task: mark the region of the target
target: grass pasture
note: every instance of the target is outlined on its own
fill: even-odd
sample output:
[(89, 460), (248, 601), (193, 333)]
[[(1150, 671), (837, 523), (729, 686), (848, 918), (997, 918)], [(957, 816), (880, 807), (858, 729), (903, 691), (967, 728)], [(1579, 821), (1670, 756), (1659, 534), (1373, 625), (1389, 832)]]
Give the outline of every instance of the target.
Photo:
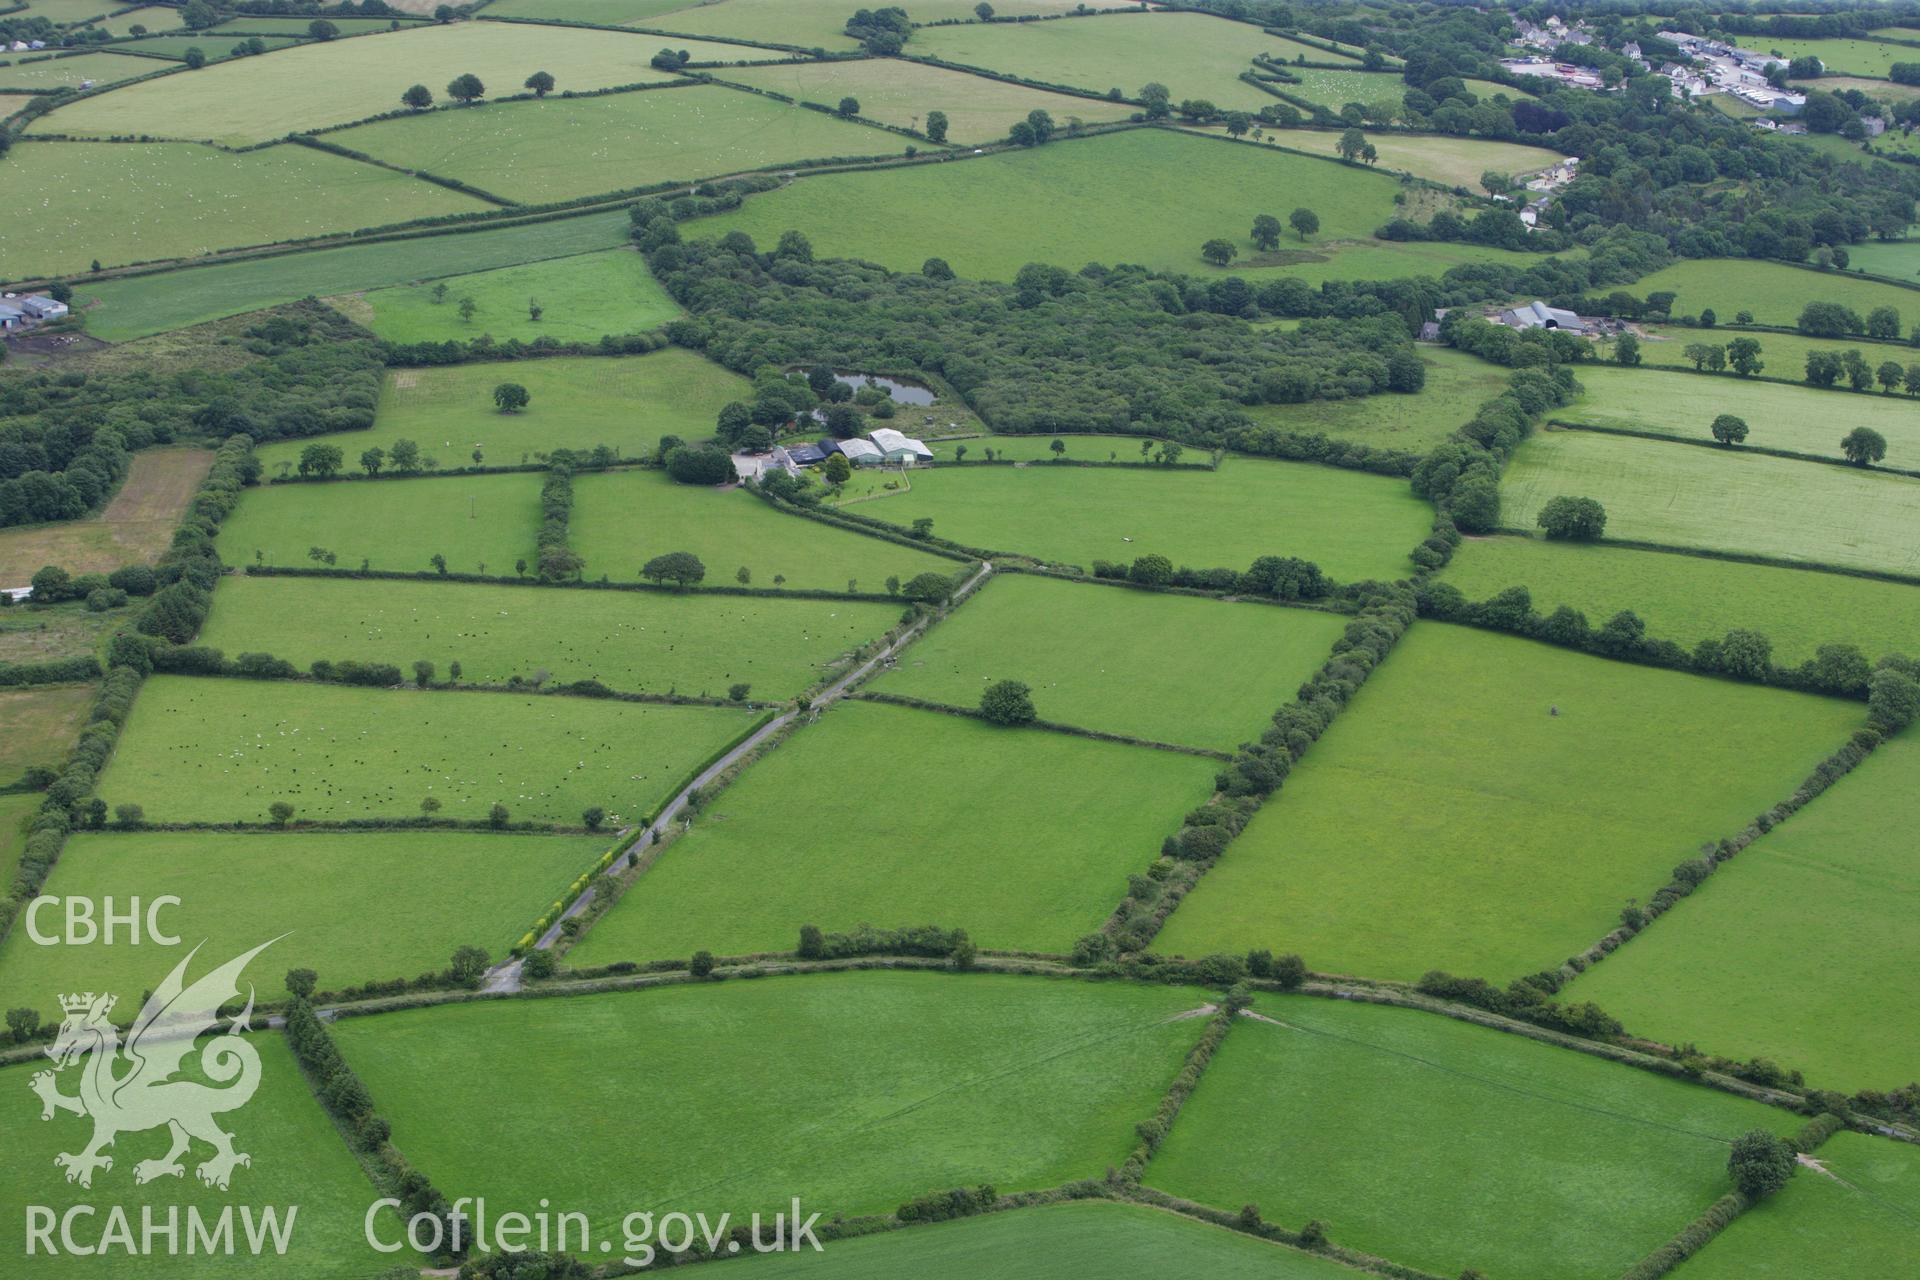
[(1880, 472), (1576, 431), (1548, 431), (1523, 442), (1502, 483), (1503, 525), (1532, 530), (1539, 509), (1555, 495), (1581, 495), (1598, 499), (1608, 512), (1607, 535), (1621, 539), (1770, 556), (1785, 560), (1911, 574), (1920, 572), (1920, 548), (1908, 534), (1920, 516), (1920, 480)]
[(952, 577), (965, 573), (964, 563), (783, 513), (744, 492), (677, 485), (657, 471), (632, 471), (577, 476), (569, 544), (584, 558), (586, 577), (636, 580), (640, 567), (653, 557), (674, 550), (690, 550), (703, 561), (713, 584), (732, 583), (739, 568), (748, 568), (752, 585), (841, 590), (852, 580), (873, 592), (891, 575), (905, 581), (928, 570)]
[(581, 216), (503, 228), (420, 236), (378, 243), (311, 250), (91, 283), (76, 293), (86, 312), (88, 332), (107, 341), (123, 341), (199, 324), (303, 298), (394, 286), (613, 248), (625, 244), (630, 223), (624, 211)]
[(158, 33), (182, 29), (185, 25), (180, 10), (165, 6), (153, 5), (116, 13), (114, 16), (89, 24), (90, 29), (107, 31), (116, 37), (134, 35), (132, 28), (137, 25), (144, 27), (147, 33)]
[(1920, 993), (1904, 977), (1920, 959), (1920, 895), (1910, 874), (1913, 828), (1920, 819), (1920, 736), (1908, 732), (1887, 742), (1821, 799), (1760, 839), (1648, 930), (1576, 980), (1567, 995), (1598, 1002), (1639, 1036), (1698, 1043), (1705, 1051), (1743, 1058), (1762, 1056), (1805, 1072), (1815, 1088), (1889, 1090), (1912, 1081), (1920, 1053)]
[(0, 663), (35, 663), (95, 653), (104, 655), (106, 636), (131, 624), (136, 605), (93, 613), (78, 601), (43, 607), (11, 607), (0, 611)]
[(173, 532), (213, 460), (211, 450), (161, 447), (135, 453), (122, 485), (99, 514), (79, 520), (0, 530), (0, 587), (26, 586), (38, 568), (55, 563), (75, 574), (104, 573), (131, 563), (152, 563), (170, 544)]
[(1261, 996), (1254, 1011), (1281, 1024), (1247, 1018), (1230, 1033), (1146, 1174), (1147, 1185), (1224, 1209), (1255, 1202), (1268, 1220), (1290, 1225), (1318, 1217), (1332, 1240), (1439, 1276), (1475, 1269), (1491, 1276), (1552, 1276), (1564, 1280), (1611, 1280), (1676, 1232), (1726, 1190), (1726, 1143), (1750, 1127), (1789, 1133), (1801, 1122), (1792, 1113), (1464, 1022), (1405, 1009), (1316, 999)]
[[(548, 1196), (608, 1230), (629, 1210), (747, 1212), (784, 1206), (793, 1195), (829, 1216), (891, 1210), (912, 1195), (985, 1181), (1007, 1192), (1099, 1175), (1132, 1149), (1136, 1119), (1150, 1112), (1201, 1030), (1199, 1021), (1169, 1021), (1207, 998), (1193, 989), (1051, 982), (983, 974), (960, 981), (927, 972), (786, 977), (549, 1000), (480, 1003), (342, 1021), (335, 1032), (341, 1050), (393, 1123), (394, 1143), (449, 1196), (484, 1195), (497, 1212)], [(633, 1106), (634, 1080), (645, 1080), (649, 1106)]]
[[(1337, 111), (1347, 103), (1358, 102), (1366, 105), (1389, 104), (1396, 114), (1404, 100), (1406, 85), (1399, 72), (1385, 71), (1342, 70), (1314, 67), (1290, 67), (1289, 71), (1299, 82), (1274, 85), (1282, 92)], [(1291, 135), (1282, 132), (1283, 142)]]
[(1852, 1280), (1857, 1276), (1914, 1274), (1920, 1267), (1920, 1155), (1913, 1145), (1842, 1131), (1813, 1153), (1825, 1173), (1803, 1168), (1785, 1189), (1744, 1213), (1706, 1248), (1672, 1273), (1681, 1280)]
[(1595, 626), (1624, 609), (1637, 613), (1655, 638), (1671, 639), (1687, 647), (1739, 627), (1768, 635), (1776, 662), (1791, 666), (1812, 657), (1819, 645), (1853, 643), (1871, 658), (1920, 649), (1920, 587), (1844, 575), (1717, 560), (1680, 554), (1514, 537), (1472, 538), (1463, 543), (1441, 577), (1472, 600), (1485, 600), (1512, 586), (1528, 587), (1536, 610), (1545, 615), (1564, 605), (1582, 611)]
[(1339, 581), (1394, 577), (1407, 571), (1406, 556), (1430, 527), (1430, 511), (1398, 480), (1307, 464), (1235, 458), (1216, 471), (1050, 467), (937, 469), (912, 476), (912, 489), (858, 506), (861, 514), (909, 527), (916, 518), (933, 517), (935, 533), (963, 544), (1089, 568), (1094, 560), (1129, 561), (1148, 552), (1163, 554), (1177, 565), (1244, 568), (1261, 555), (1290, 555), (1312, 560)]
[(614, 817), (637, 818), (666, 797), (691, 769), (752, 723), (753, 712), (718, 708), (631, 704), (534, 695), (357, 689), (331, 685), (154, 676), (143, 687), (99, 789), (110, 804), (139, 802), (152, 822), (263, 821), (272, 801), (286, 799), (305, 820), (418, 817), (420, 801), (430, 793), (443, 801), (442, 817), (484, 821), (491, 804), (504, 803), (515, 820), (578, 825), (583, 808), (599, 804)]
[(1241, 406), (1255, 422), (1287, 431), (1319, 434), (1385, 448), (1423, 453), (1438, 445), (1473, 417), (1479, 406), (1507, 389), (1508, 371), (1451, 348), (1423, 346), (1418, 352), (1426, 368), (1426, 383), (1417, 395), (1387, 394), (1340, 401), (1319, 400), (1296, 404)]
[[(1864, 393), (1597, 365), (1579, 370), (1583, 395), (1551, 416), (1569, 422), (1621, 427), (1691, 440), (1711, 440), (1710, 426), (1716, 414), (1730, 413), (1745, 419), (1751, 430), (1746, 443), (1842, 460), (1841, 437), (1854, 426), (1870, 426), (1887, 438), (1890, 459), (1907, 458), (1906, 466), (1920, 459), (1920, 410), (1908, 396)], [(1889, 357), (1904, 364), (1894, 347), (1862, 350), (1871, 365)], [(1841, 349), (1847, 344), (1834, 344), (1824, 349)]]
[(546, 670), (557, 683), (595, 678), (615, 690), (723, 696), (734, 682), (748, 682), (763, 699), (791, 696), (811, 684), (829, 665), (891, 628), (901, 614), (897, 606), (843, 601), (543, 589), (534, 587), (230, 576), (222, 581), (201, 642), (232, 652), (270, 652), (305, 668), (318, 659), (351, 657), (408, 667), (419, 658), (434, 661), (443, 679), (456, 660), (466, 681), (498, 684)]
[[(752, 399), (748, 381), (686, 349), (669, 347), (647, 355), (614, 357), (557, 357), (502, 365), (489, 363), (394, 370), (386, 376), (373, 428), (273, 443), (257, 451), (270, 476), (279, 473), (280, 463), (297, 464), (301, 449), (317, 440), (341, 446), (349, 472), (359, 473), (359, 454), (372, 447), (391, 448), (396, 439), (411, 438), (445, 467), (469, 466), (476, 447), (491, 465), (516, 465), (559, 448), (590, 450), (604, 443), (629, 458), (651, 453), (665, 433), (697, 438), (711, 434), (720, 408), (733, 399)], [(527, 387), (531, 397), (528, 408), (513, 414), (502, 414), (491, 401), (494, 387), (505, 380)]]
[[(330, 298), (329, 302), (383, 339), (397, 343), (463, 341), (484, 334), (501, 341), (549, 338), (568, 343), (593, 342), (603, 336), (643, 332), (674, 318), (680, 311), (652, 276), (639, 252), (622, 248), (500, 268), (450, 278)], [(460, 302), (471, 297), (477, 308), (472, 322), (460, 318)], [(539, 320), (531, 318), (530, 303), (536, 299), (544, 310)], [(446, 285), (445, 298), (435, 301), (436, 285)]]
[[(1792, 327), (1808, 302), (1831, 301), (1850, 307), (1864, 317), (1877, 306), (1893, 306), (1901, 315), (1903, 333), (1920, 323), (1920, 293), (1842, 272), (1826, 272), (1780, 263), (1748, 259), (1688, 259), (1638, 279), (1632, 289), (1641, 296), (1658, 291), (1675, 292), (1674, 314), (1696, 314), (1712, 308), (1721, 321), (1732, 321), (1742, 310), (1751, 312), (1756, 323)], [(1835, 347), (1850, 345), (1844, 340), (1831, 340), (1827, 345)], [(1756, 334), (1764, 349), (1769, 335)], [(1727, 341), (1728, 335), (1720, 334), (1712, 340)]]
[[(533, 560), (540, 519), (539, 496), (542, 476), (529, 473), (276, 486), (251, 490), (223, 526), (218, 546), (229, 564), (310, 565), (309, 551), (317, 545), (335, 553), (340, 568), (359, 567), (364, 559), (375, 569), (426, 572), (433, 554), (446, 556), (450, 570), (509, 574), (518, 559)], [(467, 459), (443, 459), (449, 466)]]
[[(1438, 136), (1409, 136), (1388, 131), (1374, 131), (1364, 134), (1379, 152), (1379, 165), (1450, 186), (1464, 186), (1477, 191), (1482, 174), (1491, 169), (1514, 176), (1525, 175), (1553, 165), (1561, 159), (1560, 154), (1543, 148), (1491, 140)], [(1284, 130), (1276, 134), (1281, 145), (1319, 154), (1334, 155), (1342, 130)], [(1321, 74), (1302, 68), (1299, 74)]]
[(1088, 1199), (835, 1242), (830, 1253), (789, 1254), (755, 1260), (741, 1273), (753, 1280), (890, 1280), (909, 1275), (926, 1280), (1071, 1280), (1120, 1275), (1204, 1275), (1213, 1280), (1354, 1280), (1355, 1272), (1330, 1260), (1143, 1206)]
[(0, 689), (0, 761), (0, 784), (13, 783), (32, 767), (58, 768), (74, 745), (90, 711), (97, 689), (91, 684), (66, 685)]
[(1129, 105), (1046, 92), (970, 74), (893, 59), (778, 65), (727, 71), (721, 77), (806, 101), (834, 107), (845, 95), (857, 98), (863, 116), (904, 128), (923, 122), (928, 111), (940, 110), (948, 114), (950, 141), (971, 144), (1004, 140), (1012, 124), (1036, 109), (1046, 109), (1062, 129), (1075, 118), (1092, 124), (1125, 119), (1136, 109)]
[[(101, 1206), (75, 1218), (75, 1243), (94, 1244), (108, 1228), (108, 1202), (122, 1208), (132, 1228), (133, 1248), (140, 1242), (141, 1206), (152, 1207), (155, 1226), (165, 1229), (169, 1206), (179, 1208), (178, 1253), (169, 1253), (165, 1235), (130, 1269), (120, 1245), (104, 1256), (80, 1257), (63, 1249), (50, 1258), (43, 1247), (22, 1272), (40, 1280), (92, 1280), (133, 1270), (153, 1280), (232, 1280), (260, 1275), (261, 1262), (246, 1251), (240, 1205), (257, 1216), (268, 1206), (276, 1207), (283, 1226), (297, 1204), (288, 1252), (272, 1256), (271, 1273), (287, 1280), (363, 1280), (407, 1255), (379, 1255), (367, 1244), (362, 1221), (379, 1194), (312, 1093), (283, 1037), (275, 1031), (252, 1035), (261, 1063), (258, 1088), (250, 1103), (221, 1122), (235, 1134), (235, 1150), (251, 1155), (251, 1165), (234, 1169), (230, 1191), (203, 1186), (194, 1169), (212, 1150), (196, 1141), (181, 1178), (164, 1177), (140, 1186), (133, 1181), (136, 1163), (165, 1156), (169, 1143), (165, 1128), (121, 1132), (111, 1149), (113, 1168), (96, 1174), (91, 1190), (64, 1181), (53, 1160), (57, 1153), (81, 1151), (92, 1128), (86, 1117), (62, 1113), (43, 1124), (41, 1103), (28, 1081), (46, 1062), (0, 1067), (0, 1132), (8, 1135), (10, 1158), (0, 1170), (0, 1196), (14, 1206), (41, 1205), (62, 1216), (73, 1206)], [(187, 1207), (192, 1205), (211, 1229), (225, 1209), (233, 1211), (234, 1252), (187, 1251)], [(119, 991), (118, 1020), (134, 1017), (142, 991), (160, 981), (178, 957), (146, 946), (146, 976)], [(25, 1215), (15, 1213), (0, 1220), (0, 1251), (10, 1258), (26, 1258)], [(383, 1210), (375, 1222), (383, 1240), (401, 1236), (399, 1218)], [(256, 980), (275, 964), (272, 948), (258, 959), (247, 976)], [(78, 1091), (77, 1069), (59, 1076), (57, 1088), (70, 1096)], [(191, 1054), (180, 1079), (201, 1078)], [(204, 955), (189, 972), (196, 978), (210, 966)], [(251, 935), (249, 947), (271, 935)]]
[[(86, 833), (75, 836), (64, 849), (44, 892), (66, 896), (139, 895), (144, 902), (169, 893), (181, 901), (165, 918), (168, 928), (216, 963), (281, 934), (256, 976), (262, 1001), (287, 998), (279, 976), (292, 967), (313, 967), (326, 990), (443, 970), (456, 947), (476, 944), (501, 959), (558, 893), (594, 864), (611, 842), (610, 836), (556, 836), (438, 831), (268, 835), (209, 832)], [(120, 991), (125, 1004), (160, 979), (153, 947), (42, 947), (16, 928), (0, 948), (0, 991), (9, 1006), (38, 1007), (50, 1021), (58, 1017), (55, 992), (84, 990)], [(457, 911), (421, 910), (427, 900), (457, 900)]]
[(1166, 84), (1175, 102), (1185, 99), (1208, 99), (1223, 107), (1256, 110), (1274, 99), (1238, 78), (1260, 54), (1286, 63), (1302, 52), (1317, 61), (1343, 61), (1338, 55), (1266, 34), (1255, 26), (1199, 13), (1157, 13), (1026, 24), (968, 24), (918, 30), (907, 52), (934, 56), (953, 63), (984, 68), (1038, 82), (1069, 85), (1101, 95), (1118, 86), (1130, 98), (1150, 81)]
[[(850, 12), (835, 0), (732, 0), (719, 4), (682, 0), (669, 12), (628, 19), (626, 24), (718, 38), (742, 38), (834, 51), (850, 49), (857, 43), (843, 33)], [(1080, 7), (1080, 0), (1011, 0), (995, 6), (997, 17), (1056, 15)], [(924, 0), (910, 14), (917, 23), (973, 18), (974, 5), (966, 0)], [(1088, 9), (1123, 8), (1121, 0), (1091, 0)], [(575, 4), (582, 0), (512, 0), (516, 3)], [(653, 5), (653, 0), (612, 0), (616, 3)], [(916, 33), (914, 44), (919, 45), (929, 33)]]
[[(821, 256), (858, 256), (900, 270), (916, 270), (931, 252), (946, 258), (960, 276), (1008, 280), (1030, 260), (1078, 268), (1090, 261), (1135, 263), (1205, 276), (1219, 271), (1199, 258), (1199, 245), (1210, 233), (1229, 237), (1241, 246), (1243, 272), (1257, 272), (1248, 233), (1254, 214), (1311, 204), (1322, 220), (1321, 238), (1304, 249), (1323, 256), (1334, 239), (1363, 238), (1392, 216), (1397, 181), (1389, 175), (1169, 130), (1143, 130), (1063, 141), (1038, 148), (888, 171), (815, 175), (749, 200), (739, 209), (684, 226), (688, 238), (715, 238), (737, 228), (770, 246), (787, 228), (803, 229)], [(1137, 180), (1143, 172), (1181, 172), (1189, 180), (1178, 208)], [(956, 224), (949, 211), (966, 207), (968, 217)], [(1137, 19), (1095, 19), (1124, 24)], [(1300, 250), (1291, 239), (1282, 249)]]
[[(113, 48), (119, 51), (137, 51), (159, 55), (178, 61), (184, 61), (188, 48), (200, 48), (208, 62), (222, 61), (234, 56), (234, 45), (226, 43), (221, 37), (205, 33), (183, 34), (176, 32), (116, 43)], [(293, 36), (260, 36), (261, 40), (268, 50), (284, 48), (301, 41)]]
[[(1888, 359), (1904, 365), (1920, 357), (1907, 343), (1878, 342), (1860, 338), (1817, 338), (1789, 332), (1645, 326), (1641, 349), (1643, 366), (1666, 366), (1691, 370), (1694, 364), (1685, 355), (1686, 346), (1695, 343), (1724, 347), (1737, 338), (1750, 338), (1760, 345), (1761, 374), (1767, 378), (1803, 379), (1809, 352), (1857, 349), (1873, 369)], [(1594, 369), (1606, 369), (1614, 351), (1611, 339), (1596, 344), (1600, 363), (1580, 369), (1581, 376)], [(1899, 249), (1897, 243), (1885, 247)]]
[(1824, 38), (1787, 38), (1775, 35), (1753, 37), (1767, 51), (1787, 58), (1812, 57), (1820, 59), (1825, 69), (1833, 73), (1886, 80), (1893, 62), (1915, 62), (1920, 50), (1870, 39)]
[[(675, 181), (721, 176), (776, 163), (840, 156), (898, 155), (904, 145), (897, 135), (768, 98), (712, 85), (572, 99), (503, 103), (458, 111), (437, 111), (365, 125), (330, 136), (333, 141), (391, 164), (453, 178), (506, 199), (536, 204)], [(646, 42), (648, 38), (581, 32), (613, 43)], [(518, 25), (513, 30), (553, 30)]]
[[(484, 209), (479, 200), (405, 175), (302, 146), (282, 145), (240, 155), (190, 143), (132, 143), (48, 142), (28, 139), (11, 150), (7, 165), (23, 196), (0, 233), (0, 273), (13, 277), (83, 271), (93, 259), (112, 265), (200, 255), (209, 251)], [(206, 68), (186, 79), (218, 73)], [(113, 101), (114, 93), (86, 101)]]
[(34, 815), (41, 807), (44, 797), (37, 793), (20, 793), (0, 796), (0, 881), (11, 885), (26, 839), (27, 829)]
[(60, 26), (78, 26), (104, 17), (122, 7), (111, 0), (31, 0), (26, 17), (43, 19)]
[(0, 89), (48, 90), (75, 89), (89, 81), (99, 87), (164, 69), (164, 64), (136, 57), (119, 55), (108, 52), (94, 52), (23, 63), (16, 59), (9, 65), (0, 65)]
[[(280, 17), (248, 17), (232, 18), (210, 29), (210, 34), (239, 38), (257, 35), (290, 34), (305, 39), (310, 38), (309, 28), (312, 18), (303, 14), (288, 14)], [(328, 20), (344, 35), (383, 33), (391, 29), (396, 20), (389, 18), (369, 18), (359, 19), (328, 16)], [(400, 24), (402, 28), (420, 25), (402, 20)], [(396, 10), (406, 7), (396, 4)]]
[(1163, 953), (1195, 955), (1260, 947), (1299, 952), (1316, 970), (1409, 981), (1434, 968), (1502, 981), (1560, 962), (1614, 927), (1620, 907), (1666, 883), (1671, 867), (1787, 795), (1862, 722), (1860, 705), (1611, 662), (1508, 636), (1424, 622), (1408, 633), (1338, 721), (1172, 916), (1155, 944)]
[(1161, 595), (1055, 581), (1028, 575), (1002, 575), (902, 655), (896, 668), (873, 685), (876, 690), (971, 707), (989, 682), (1013, 677), (1030, 684), (1041, 718), (1132, 736), (1225, 750), (1258, 734), (1271, 714), (1326, 660), (1346, 621), (1336, 615)]
[[(672, 79), (648, 64), (660, 45), (647, 37), (627, 39), (604, 31), (473, 22), (426, 25), (358, 39), (305, 44), (261, 57), (234, 60), (192, 75), (177, 75), (73, 104), (43, 117), (37, 128), (70, 136), (103, 137), (134, 133), (239, 146), (340, 124), (399, 109), (399, 92), (414, 82), (426, 83), (438, 96), (454, 75), (474, 73), (496, 94), (516, 92), (531, 70), (556, 67), (560, 90), (589, 90)], [(377, 225), (365, 218), (356, 226)]]
[(1875, 274), (1913, 282), (1920, 276), (1920, 240), (1909, 239), (1896, 241), (1874, 241), (1858, 246), (1849, 246), (1850, 266)]
[[(838, 706), (739, 777), (631, 888), (571, 954), (576, 964), (684, 956), (703, 946), (720, 955), (790, 949), (803, 923), (843, 931), (867, 922), (887, 927), (934, 923), (966, 928), (980, 947), (1060, 951), (1102, 922), (1126, 892), (1126, 875), (1144, 870), (1182, 812), (1208, 798), (1216, 761), (1032, 730), (1009, 730), (939, 713), (854, 701)], [(888, 785), (867, 805), (828, 808), (826, 821), (800, 820), (795, 805), (818, 811), (823, 781), (863, 765), (886, 771)]]

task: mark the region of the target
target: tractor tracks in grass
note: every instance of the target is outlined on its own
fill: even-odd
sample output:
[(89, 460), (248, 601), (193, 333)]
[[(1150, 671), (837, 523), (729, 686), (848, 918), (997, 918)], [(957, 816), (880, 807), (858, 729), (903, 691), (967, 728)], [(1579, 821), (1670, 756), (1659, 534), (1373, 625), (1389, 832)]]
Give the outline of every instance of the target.
[[(688, 809), (693, 795), (721, 777), (805, 714), (810, 720), (890, 663), (897, 654), (921, 636), (932, 622), (960, 604), (992, 576), (992, 563), (984, 561), (954, 592), (945, 609), (922, 619), (811, 699), (808, 710), (791, 709), (780, 713), (705, 769), (667, 802), (630, 848), (608, 868), (610, 874), (626, 869), (637, 859), (638, 851), (661, 840)], [(524, 958), (511, 958), (487, 972), (482, 989), (489, 993), (513, 993), (523, 988)], [(537, 949), (550, 949), (562, 935), (564, 923), (583, 914), (592, 904), (597, 890), (589, 885), (534, 944)], [(622, 841), (634, 834), (632, 827), (619, 833)]]

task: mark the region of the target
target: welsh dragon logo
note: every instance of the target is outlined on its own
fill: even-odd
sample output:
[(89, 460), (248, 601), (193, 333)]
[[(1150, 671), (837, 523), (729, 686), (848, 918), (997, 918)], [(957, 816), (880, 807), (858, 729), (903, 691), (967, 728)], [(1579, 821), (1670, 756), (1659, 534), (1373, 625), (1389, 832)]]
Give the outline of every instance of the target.
[[(256, 1049), (240, 1035), (248, 1030), (255, 997), (249, 984), (246, 1006), (222, 1034), (198, 1048), (200, 1074), (213, 1084), (178, 1078), (199, 1037), (218, 1026), (220, 1005), (240, 997), (239, 975), (268, 941), (186, 986), (183, 977), (198, 948), (181, 960), (144, 1005), (122, 1044), (109, 1018), (117, 997), (90, 993), (60, 997), (64, 1017), (52, 1046), (46, 1050), (56, 1068), (34, 1074), (29, 1085), (43, 1102), (43, 1122), (62, 1110), (93, 1119), (93, 1137), (80, 1152), (55, 1155), (68, 1180), (90, 1188), (95, 1170), (112, 1170), (112, 1157), (103, 1153), (119, 1135), (167, 1126), (172, 1145), (164, 1157), (139, 1161), (133, 1168), (136, 1184), (185, 1173), (181, 1160), (196, 1139), (213, 1147), (213, 1155), (195, 1169), (200, 1182), (226, 1190), (235, 1166), (252, 1164), (214, 1117), (247, 1104), (259, 1086), (260, 1062)], [(56, 1074), (82, 1062), (79, 1091), (71, 1096), (58, 1092)]]

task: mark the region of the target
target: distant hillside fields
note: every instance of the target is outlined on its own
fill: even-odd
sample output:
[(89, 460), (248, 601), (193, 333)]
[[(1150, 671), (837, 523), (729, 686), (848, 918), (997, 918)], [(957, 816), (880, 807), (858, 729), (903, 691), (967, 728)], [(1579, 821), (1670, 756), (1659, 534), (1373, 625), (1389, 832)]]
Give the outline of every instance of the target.
[[(1876, 306), (1893, 306), (1901, 315), (1903, 333), (1920, 324), (1920, 290), (1905, 289), (1840, 272), (1823, 272), (1784, 264), (1746, 259), (1723, 260), (1691, 259), (1638, 279), (1631, 290), (1641, 296), (1660, 291), (1675, 291), (1674, 314), (1696, 314), (1712, 308), (1720, 321), (1733, 321), (1740, 311), (1750, 312), (1756, 323), (1792, 327), (1808, 302), (1835, 301), (1864, 316)], [(1754, 335), (1765, 345), (1766, 334)], [(1717, 335), (1715, 340), (1727, 341), (1727, 335)]]

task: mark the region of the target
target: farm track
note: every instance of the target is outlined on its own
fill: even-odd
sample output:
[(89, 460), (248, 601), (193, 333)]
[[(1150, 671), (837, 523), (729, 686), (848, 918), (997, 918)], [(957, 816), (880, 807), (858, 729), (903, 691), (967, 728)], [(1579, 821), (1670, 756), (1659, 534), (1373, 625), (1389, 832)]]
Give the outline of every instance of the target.
[[(691, 795), (717, 779), (795, 721), (803, 713), (796, 709), (781, 713), (709, 766), (670, 799), (643, 833), (647, 844), (661, 840), (688, 805)], [(811, 702), (809, 716), (842, 698), (922, 634), (938, 614), (922, 620), (830, 686)], [(508, 993), (521, 990), (524, 958), (514, 958), (494, 967), (486, 975), (482, 990), (491, 993)], [(574, 901), (535, 943), (536, 948), (549, 949), (560, 938), (565, 922), (582, 914), (594, 901), (595, 891), (590, 886)], [(956, 590), (946, 609), (956, 608), (990, 577), (993, 571), (991, 562), (982, 562), (980, 568)], [(615, 872), (630, 864), (636, 855), (632, 849), (608, 869)], [(632, 833), (631, 827), (620, 834), (623, 839)]]

